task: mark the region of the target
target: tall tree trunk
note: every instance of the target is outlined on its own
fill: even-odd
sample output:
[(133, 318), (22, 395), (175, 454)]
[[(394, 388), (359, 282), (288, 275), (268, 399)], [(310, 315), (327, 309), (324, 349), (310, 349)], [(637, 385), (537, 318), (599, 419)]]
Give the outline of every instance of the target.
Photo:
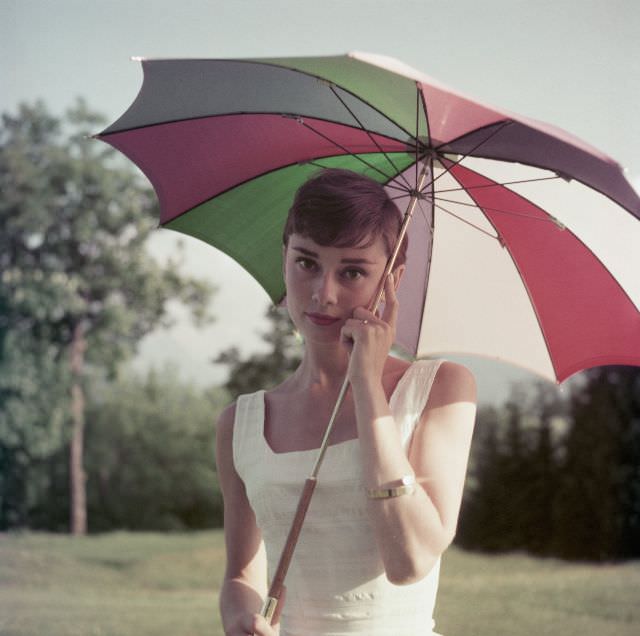
[(70, 350), (72, 434), (70, 449), (70, 473), (71, 507), (70, 516), (71, 534), (76, 535), (84, 535), (87, 531), (86, 495), (86, 478), (83, 463), (84, 431), (85, 419), (84, 421), (85, 402), (82, 381), (84, 354), (86, 348), (85, 329), (82, 321), (75, 325)]

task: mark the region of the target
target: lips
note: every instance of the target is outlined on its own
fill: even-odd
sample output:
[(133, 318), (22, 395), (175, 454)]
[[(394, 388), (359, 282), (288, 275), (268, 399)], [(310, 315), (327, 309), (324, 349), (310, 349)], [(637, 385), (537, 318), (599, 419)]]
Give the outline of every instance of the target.
[(341, 319), (327, 315), (314, 313), (305, 313), (306, 317), (314, 324), (321, 326), (329, 326), (336, 323)]

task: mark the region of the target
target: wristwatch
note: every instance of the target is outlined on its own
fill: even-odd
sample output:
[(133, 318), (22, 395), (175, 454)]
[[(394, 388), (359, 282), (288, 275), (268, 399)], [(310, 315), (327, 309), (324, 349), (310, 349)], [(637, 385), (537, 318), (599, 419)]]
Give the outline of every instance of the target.
[(416, 482), (415, 475), (405, 475), (400, 479), (401, 485), (395, 487), (374, 489), (368, 489), (367, 492), (368, 497), (372, 499), (381, 499), (392, 498), (408, 494), (412, 494), (415, 490)]

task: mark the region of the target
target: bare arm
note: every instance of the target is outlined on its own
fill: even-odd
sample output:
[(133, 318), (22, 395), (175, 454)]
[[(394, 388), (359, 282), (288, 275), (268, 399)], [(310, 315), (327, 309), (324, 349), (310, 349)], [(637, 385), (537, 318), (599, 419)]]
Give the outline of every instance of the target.
[(261, 534), (256, 522), (254, 513), (248, 501), (244, 484), (234, 468), (232, 447), (235, 406), (230, 406), (222, 413), (218, 421), (216, 439), (216, 456), (217, 468), (224, 499), (224, 515), (226, 558), (226, 567), (220, 597), (220, 610), (226, 636), (242, 636), (253, 633), (257, 636), (268, 636), (277, 635), (279, 631), (277, 627), (271, 627), (260, 614), (262, 600), (266, 594), (266, 556)]
[(364, 479), (367, 488), (397, 487), (399, 479), (406, 475), (414, 475), (420, 485), (413, 494), (392, 498), (371, 500), (368, 506), (380, 553), (388, 579), (396, 584), (411, 583), (424, 577), (453, 539), (459, 512), (475, 416), (476, 391), (474, 378), (466, 368), (446, 361), (439, 368), (427, 403), (416, 429), (408, 458), (403, 448), (398, 427), (392, 416), (382, 384), (382, 371), (394, 336), (397, 306), (393, 281), (390, 277), (385, 287), (386, 305), (383, 317), (376, 317), (365, 309), (357, 309), (343, 330), (344, 335), (353, 341), (349, 371), (363, 461)]
[(464, 367), (444, 362), (438, 371), (429, 399), (416, 430), (408, 458), (403, 449), (398, 428), (389, 410), (384, 392), (360, 386), (354, 393), (360, 441), (363, 452), (364, 479), (367, 488), (399, 486), (397, 480), (404, 475), (415, 474), (420, 487), (411, 495), (369, 501), (369, 510), (381, 556), (389, 580), (397, 584), (410, 583), (421, 579), (431, 570), (437, 559), (453, 540), (461, 501), (475, 414), (475, 383), (471, 374)]

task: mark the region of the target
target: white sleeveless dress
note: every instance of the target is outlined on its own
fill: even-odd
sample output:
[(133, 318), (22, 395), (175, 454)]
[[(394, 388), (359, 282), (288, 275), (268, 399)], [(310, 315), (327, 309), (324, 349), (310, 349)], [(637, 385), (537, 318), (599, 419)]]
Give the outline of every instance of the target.
[[(435, 636), (433, 614), (439, 576), (439, 561), (425, 578), (414, 584), (403, 586), (392, 585), (386, 578), (367, 513), (358, 440), (354, 438), (328, 447), (318, 481), (286, 580), (287, 594), (281, 617), (281, 636), (343, 636), (357, 634), (371, 636)], [(242, 396), (237, 401), (233, 440), (233, 456), (235, 467), (243, 482), (266, 546), (269, 578), (273, 575), (293, 517), (304, 482), (311, 470), (317, 454), (315, 450), (278, 453), (272, 451), (264, 437), (264, 391)], [(402, 376), (390, 399), (391, 410), (400, 427), (404, 446), (407, 451), (416, 425), (425, 405), (440, 361), (419, 361), (413, 363)]]

